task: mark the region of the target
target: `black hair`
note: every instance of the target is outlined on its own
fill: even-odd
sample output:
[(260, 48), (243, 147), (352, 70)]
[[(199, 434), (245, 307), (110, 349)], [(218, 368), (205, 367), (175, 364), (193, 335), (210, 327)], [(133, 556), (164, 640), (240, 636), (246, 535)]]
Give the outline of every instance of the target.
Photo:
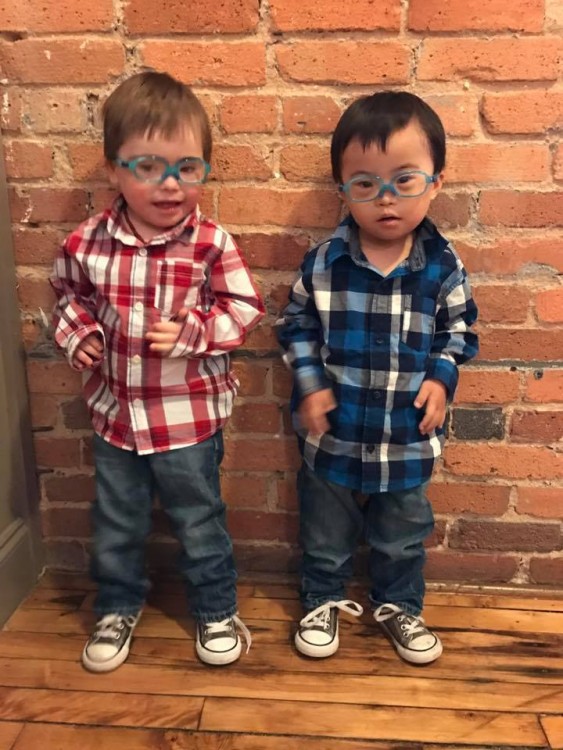
[(432, 158), (435, 174), (440, 173), (445, 165), (446, 145), (444, 128), (440, 119), (433, 109), (417, 96), (408, 92), (397, 92), (385, 91), (357, 99), (345, 110), (338, 123), (333, 134), (331, 144), (331, 157), (332, 171), (335, 182), (341, 183), (341, 161), (343, 152), (352, 140), (358, 139), (364, 149), (375, 143), (384, 151), (389, 137), (395, 132), (404, 128), (413, 120), (417, 122), (427, 137)]

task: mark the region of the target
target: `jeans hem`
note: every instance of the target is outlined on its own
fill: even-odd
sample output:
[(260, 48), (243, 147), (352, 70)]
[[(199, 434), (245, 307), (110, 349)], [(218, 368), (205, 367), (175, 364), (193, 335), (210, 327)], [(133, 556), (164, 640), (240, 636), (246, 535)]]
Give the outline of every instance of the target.
[(383, 602), (375, 601), (370, 595), (369, 599), (374, 611), (379, 607), (388, 604), (392, 604), (398, 607), (402, 610), (407, 614), (417, 617), (421, 617), (420, 616), (422, 609), (408, 604), (400, 601), (394, 602), (387, 601)]
[(100, 619), (107, 615), (114, 614), (124, 617), (135, 616), (133, 617), (138, 617), (142, 610), (142, 605), (134, 608), (130, 607), (119, 606), (111, 607), (104, 607), (102, 610), (96, 609), (95, 612), (96, 617)]
[(195, 611), (192, 613), (194, 618), (198, 623), (205, 624), (221, 621), (232, 617), (237, 614), (238, 611), (236, 606), (219, 612), (208, 613), (210, 612), (199, 612)]

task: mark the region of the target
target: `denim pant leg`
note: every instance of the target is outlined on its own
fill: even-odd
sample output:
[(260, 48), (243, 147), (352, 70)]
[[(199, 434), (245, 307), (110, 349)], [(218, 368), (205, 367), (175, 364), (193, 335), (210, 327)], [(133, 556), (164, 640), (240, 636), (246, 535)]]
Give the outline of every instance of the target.
[(201, 622), (216, 622), (231, 616), (237, 612), (236, 587), (237, 578), (231, 539), (226, 527), (225, 508), (220, 491), (219, 466), (223, 456), (223, 442), (222, 433), (218, 432), (211, 438), (198, 444), (151, 455), (150, 460), (161, 504), (172, 524), (173, 530), (181, 545), (180, 571), (186, 584), (190, 609), (194, 617)]
[(385, 603), (392, 603), (417, 616), (422, 611), (425, 588), (423, 569), (426, 556), (423, 542), (433, 530), (434, 520), (432, 509), (425, 492), (427, 484), (404, 491), (377, 493), (370, 496), (366, 512), (366, 540), (370, 548), (370, 560), (369, 565), (372, 588), (370, 598), (375, 607)]
[(299, 471), (297, 483), (300, 506), (300, 542), (303, 554), (301, 570), (301, 601), (306, 612), (331, 600), (345, 599), (345, 587), (353, 572), (353, 556), (360, 537), (363, 525), (363, 516), (353, 490), (330, 482), (318, 476), (304, 463)]
[(95, 434), (93, 443), (96, 472), (96, 496), (92, 510), (93, 532), (92, 576), (99, 586), (94, 605), (95, 612), (99, 617), (114, 612), (124, 615), (137, 614), (142, 608), (149, 585), (145, 572), (144, 545), (151, 526), (152, 482), (150, 469), (146, 457), (112, 446)]

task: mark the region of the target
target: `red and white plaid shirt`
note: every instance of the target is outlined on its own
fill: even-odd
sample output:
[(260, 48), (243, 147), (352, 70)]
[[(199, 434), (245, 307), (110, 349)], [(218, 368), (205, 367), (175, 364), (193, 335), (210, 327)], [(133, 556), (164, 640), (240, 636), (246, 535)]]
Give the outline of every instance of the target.
[[(220, 429), (230, 415), (238, 383), (230, 370), (228, 352), (241, 345), (248, 333), (264, 315), (264, 307), (251, 278), (248, 267), (231, 235), (195, 210), (180, 225), (146, 243), (133, 234), (124, 212), (123, 198), (118, 198), (110, 209), (87, 220), (67, 237), (56, 259), (51, 281), (58, 299), (54, 315), (56, 342), (65, 352), (70, 363), (78, 344), (93, 331), (102, 334), (105, 354), (100, 364), (84, 373), (84, 391), (95, 432), (115, 446), (145, 454), (188, 446), (209, 438)], [(190, 309), (176, 345), (167, 357), (150, 351), (144, 335), (161, 314), (167, 319), (185, 306)]]

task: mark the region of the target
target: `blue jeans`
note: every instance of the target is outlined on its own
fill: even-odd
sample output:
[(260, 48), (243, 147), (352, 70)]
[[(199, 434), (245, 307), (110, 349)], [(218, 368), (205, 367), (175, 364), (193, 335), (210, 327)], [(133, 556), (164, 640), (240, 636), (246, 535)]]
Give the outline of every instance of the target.
[(98, 616), (114, 612), (124, 615), (137, 614), (142, 607), (149, 587), (145, 569), (144, 545), (151, 526), (151, 513), (155, 489), (181, 546), (180, 572), (186, 584), (189, 606), (194, 617), (202, 622), (219, 621), (236, 613), (236, 576), (231, 539), (225, 525), (225, 506), (220, 496), (219, 466), (223, 456), (223, 434), (219, 432), (210, 439), (189, 447), (141, 456), (136, 453), (117, 448), (95, 435), (96, 497), (93, 507), (93, 543), (92, 574), (99, 587), (94, 608)]
[(358, 501), (358, 493), (346, 487), (334, 484), (319, 477), (304, 463), (298, 475), (298, 492), (300, 504), (300, 541), (303, 553), (301, 577), (301, 599), (305, 610), (309, 611), (329, 601), (345, 598), (345, 589), (353, 571), (353, 555), (363, 533), (369, 548), (369, 571), (371, 583), (370, 599), (375, 608), (384, 603), (393, 603), (416, 616), (422, 611), (425, 588), (423, 569), (426, 556), (423, 541), (433, 531), (434, 519), (431, 506), (425, 495), (426, 484), (402, 492), (384, 492), (371, 494), (363, 508)]

